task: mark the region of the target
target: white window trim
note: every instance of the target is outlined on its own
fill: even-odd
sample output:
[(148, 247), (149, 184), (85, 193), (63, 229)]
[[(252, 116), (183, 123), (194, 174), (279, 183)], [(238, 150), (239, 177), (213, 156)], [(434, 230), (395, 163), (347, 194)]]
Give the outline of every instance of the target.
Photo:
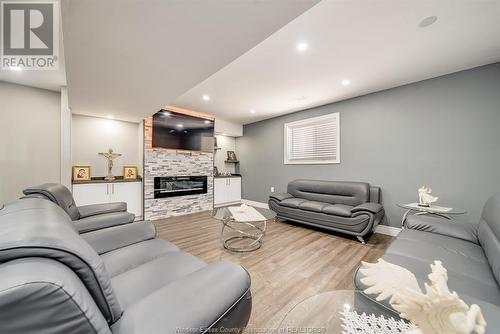
[[(333, 113), (321, 116), (309, 118), (297, 121), (286, 123), (284, 125), (284, 164), (294, 165), (315, 164), (340, 164), (340, 117), (339, 112), (335, 112), (337, 113)], [(287, 154), (288, 148), (288, 128), (293, 126), (302, 125), (308, 124), (308, 123), (320, 121), (324, 119), (331, 119), (332, 117), (336, 119), (337, 125), (337, 132), (336, 136), (337, 146), (337, 154), (336, 159), (324, 160), (308, 160), (292, 161), (288, 160)]]

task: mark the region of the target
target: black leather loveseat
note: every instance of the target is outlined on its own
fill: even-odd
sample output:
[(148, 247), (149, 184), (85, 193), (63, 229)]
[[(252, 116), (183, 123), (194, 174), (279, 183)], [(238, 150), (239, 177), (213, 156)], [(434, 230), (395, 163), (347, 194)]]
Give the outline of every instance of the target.
[[(478, 222), (462, 223), (431, 215), (410, 215), (406, 222), (406, 226), (388, 248), (382, 258), (386, 261), (403, 267), (411, 271), (417, 279), (422, 289), (424, 289), (424, 283), (429, 281), (430, 265), (436, 260), (441, 261), (447, 272), (449, 290), (456, 292), (468, 305), (477, 304), (481, 309), (487, 323), (486, 334), (500, 333), (500, 192), (490, 198), (485, 204)], [(361, 273), (357, 270), (354, 282), (357, 289), (362, 291), (368, 287), (361, 282)], [(376, 295), (366, 295), (376, 303)], [(383, 305), (390, 307), (387, 300), (383, 300)]]
[(380, 202), (380, 188), (371, 186), (367, 183), (358, 182), (325, 181), (311, 180), (296, 180), (288, 183), (287, 193), (271, 194), (269, 198), (269, 208), (276, 212), (279, 218), (323, 228), (356, 236), (364, 244), (364, 238), (367, 234), (371, 233), (384, 216), (384, 210)]

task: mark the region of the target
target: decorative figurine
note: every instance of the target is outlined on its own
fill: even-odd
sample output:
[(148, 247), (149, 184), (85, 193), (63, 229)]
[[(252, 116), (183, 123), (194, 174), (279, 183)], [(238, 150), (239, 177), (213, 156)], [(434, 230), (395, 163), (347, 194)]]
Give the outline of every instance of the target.
[(429, 187), (425, 185), (418, 189), (419, 197), (419, 204), (417, 205), (424, 207), (430, 207), (430, 205), (438, 200), (438, 197), (435, 197), (431, 195), (432, 189)]
[(111, 181), (115, 179), (115, 178), (112, 173), (113, 164), (113, 160), (117, 158), (123, 154), (121, 154), (113, 153), (113, 150), (111, 148), (107, 151), (109, 152), (102, 152), (97, 154), (104, 156), (108, 161), (108, 174), (104, 179), (108, 181)]
[(431, 266), (432, 271), (428, 276), (430, 284), (425, 283), (425, 293), (423, 293), (414, 274), (407, 269), (379, 259), (377, 263), (363, 263), (360, 272), (364, 277), (360, 281), (369, 287), (363, 291), (368, 294), (378, 294), (376, 301), (389, 299), (391, 306), (404, 318), (408, 320), (419, 328), (405, 333), (407, 334), (469, 334), (473, 332), (480, 334), (485, 333), (486, 322), (482, 314), (480, 307), (474, 304), (469, 307), (464, 301), (460, 299), (456, 292), (450, 292), (447, 283), (448, 279), (447, 272), (440, 261), (435, 261)]

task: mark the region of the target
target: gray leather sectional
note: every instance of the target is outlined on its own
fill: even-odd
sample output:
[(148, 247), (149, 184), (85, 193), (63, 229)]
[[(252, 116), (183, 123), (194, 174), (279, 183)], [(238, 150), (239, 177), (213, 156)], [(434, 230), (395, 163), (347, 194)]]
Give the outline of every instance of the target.
[(109, 334), (196, 333), (219, 328), (243, 328), (248, 321), (251, 309), (250, 276), (241, 266), (228, 262), (207, 264), (166, 241), (157, 239), (154, 225), (147, 222), (139, 222), (111, 227), (80, 234), (66, 212), (53, 202), (38, 198), (24, 198), (0, 207), (0, 333), (27, 333), (46, 334), (90, 333)]
[[(423, 282), (428, 280), (427, 276), (430, 272), (430, 264), (437, 260), (442, 261), (443, 265), (447, 270), (450, 290), (457, 292), (466, 303), (479, 305), (488, 323), (487, 333), (498, 333), (500, 326), (500, 193), (489, 199), (483, 209), (479, 223), (460, 223), (435, 216), (425, 215), (416, 215), (408, 216), (406, 223), (407, 228), (401, 231), (397, 237), (391, 244), (382, 258), (387, 261), (406, 268), (414, 273), (423, 289)], [(355, 284), (357, 288), (362, 290), (366, 287), (360, 282), (360, 275), (357, 271), (355, 278)], [(374, 296), (367, 296), (375, 301)]]
[(37, 186), (30, 187), (22, 191), (26, 197), (32, 197), (48, 199), (58, 205), (64, 210), (74, 223), (77, 229), (80, 233), (84, 233), (108, 227), (131, 223), (135, 218), (134, 214), (127, 212), (127, 205), (123, 202), (119, 202), (99, 204), (81, 206), (77, 207), (73, 197), (68, 188), (60, 184), (54, 183), (48, 183)]
[(279, 218), (356, 236), (364, 244), (364, 237), (373, 231), (384, 216), (384, 210), (380, 202), (380, 188), (371, 186), (367, 183), (360, 182), (325, 181), (311, 180), (296, 180), (289, 183), (287, 187), (287, 193), (271, 194), (269, 198), (269, 208), (276, 212)]

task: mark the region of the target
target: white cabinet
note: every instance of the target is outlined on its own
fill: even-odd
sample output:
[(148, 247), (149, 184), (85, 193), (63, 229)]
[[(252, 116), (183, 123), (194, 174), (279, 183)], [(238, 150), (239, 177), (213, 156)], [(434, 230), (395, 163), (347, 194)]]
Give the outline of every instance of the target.
[(221, 177), (214, 179), (214, 206), (221, 206), (223, 205), (237, 203), (241, 201), (241, 177)]
[(138, 181), (139, 182), (125, 182), (103, 183), (91, 183), (73, 184), (73, 196), (77, 205), (78, 206), (114, 202), (127, 202), (127, 211), (134, 214), (138, 217), (142, 217), (142, 182)]

